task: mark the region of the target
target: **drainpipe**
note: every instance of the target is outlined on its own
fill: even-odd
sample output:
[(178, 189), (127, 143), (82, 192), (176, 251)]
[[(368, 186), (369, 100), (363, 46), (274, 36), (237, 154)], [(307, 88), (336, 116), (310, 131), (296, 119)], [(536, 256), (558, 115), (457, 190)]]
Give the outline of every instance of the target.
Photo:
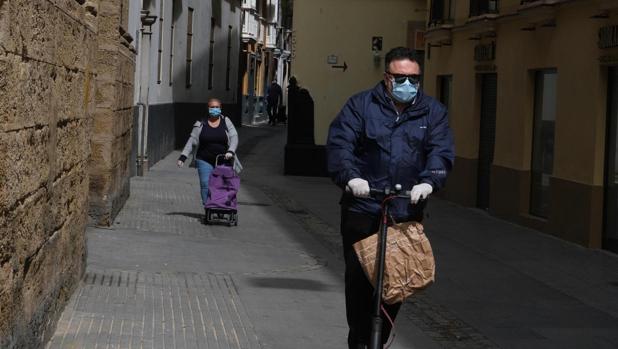
[(143, 143), (143, 123), (146, 106), (143, 102), (138, 101), (136, 104), (138, 108), (138, 112), (137, 131), (136, 129), (137, 135), (137, 145), (136, 168), (137, 169), (136, 174), (139, 176), (144, 176), (143, 161), (144, 154), (142, 145)]
[(139, 76), (138, 82), (139, 86), (138, 91), (138, 100), (137, 104), (139, 108), (138, 121), (138, 138), (137, 163), (137, 176), (143, 176), (148, 170), (149, 165), (148, 162), (147, 148), (148, 126), (149, 94), (150, 78), (150, 48), (152, 33), (151, 27), (158, 17), (149, 14), (151, 11), (142, 9), (141, 14), (141, 25), (140, 32), (141, 36), (139, 52), (140, 53)]

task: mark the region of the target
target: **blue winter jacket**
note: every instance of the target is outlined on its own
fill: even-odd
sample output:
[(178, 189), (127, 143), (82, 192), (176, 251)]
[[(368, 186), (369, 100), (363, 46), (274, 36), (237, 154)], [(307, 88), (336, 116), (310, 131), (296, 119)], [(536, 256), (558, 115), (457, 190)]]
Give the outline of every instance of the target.
[[(434, 99), (419, 91), (414, 103), (407, 107), (402, 113), (398, 112), (383, 83), (379, 83), (373, 89), (356, 94), (349, 99), (330, 126), (326, 148), (328, 171), (334, 182), (343, 189), (352, 178), (360, 178), (368, 180), (370, 188), (382, 189), (387, 187), (394, 188), (395, 184), (401, 184), (404, 190), (410, 190), (414, 185), (424, 182), (430, 184), (435, 192), (444, 186), (446, 178), (454, 163), (454, 145), (451, 131), (449, 127), (446, 107)], [(343, 207), (352, 211), (376, 215), (380, 214), (380, 202), (374, 198), (356, 198), (344, 192), (342, 202)], [(404, 220), (422, 217), (423, 204), (412, 205), (409, 200), (397, 199), (390, 205), (390, 211), (394, 218)]]

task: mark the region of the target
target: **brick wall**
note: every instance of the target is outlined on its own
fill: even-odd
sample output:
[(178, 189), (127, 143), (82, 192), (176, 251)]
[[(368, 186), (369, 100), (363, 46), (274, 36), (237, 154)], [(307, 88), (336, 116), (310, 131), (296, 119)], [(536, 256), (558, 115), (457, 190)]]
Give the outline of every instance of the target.
[[(84, 231), (88, 221), (89, 191), (115, 202), (121, 208), (122, 195), (117, 192), (128, 192), (127, 165), (130, 143), (133, 60), (133, 54), (119, 32), (121, 8), (106, 5), (119, 1), (52, 0), (0, 0), (0, 348), (38, 348), (53, 331), (57, 318), (84, 271), (86, 252)], [(98, 178), (89, 178), (100, 168), (104, 169), (104, 190), (95, 190)]]

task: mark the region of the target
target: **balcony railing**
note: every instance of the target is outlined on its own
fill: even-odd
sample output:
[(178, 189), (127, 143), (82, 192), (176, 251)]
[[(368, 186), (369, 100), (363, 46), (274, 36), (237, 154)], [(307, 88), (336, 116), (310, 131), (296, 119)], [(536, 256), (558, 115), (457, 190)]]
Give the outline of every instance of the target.
[(470, 17), (474, 17), (483, 15), (488, 14), (494, 14), (498, 13), (498, 0), (470, 0)]
[(429, 27), (436, 26), (453, 22), (454, 16), (454, 10), (455, 0), (433, 0), (431, 3), (430, 13), (430, 17), (428, 25)]
[(246, 10), (251, 10), (256, 11), (257, 9), (257, 0), (242, 0), (241, 7), (241, 9)]
[(260, 44), (264, 44), (265, 40), (266, 28), (263, 18), (259, 18), (258, 16), (257, 23), (258, 27), (257, 34), (257, 43)]
[(282, 49), (282, 54), (286, 55), (291, 53), (290, 52), (292, 47), (292, 31), (288, 29), (283, 28), (279, 33), (278, 40), (278, 48)]
[(270, 48), (272, 49), (277, 48), (277, 28), (276, 24), (267, 24), (266, 27), (266, 39), (265, 46), (266, 48)]
[(253, 14), (248, 12), (244, 12), (243, 15), (242, 37), (243, 41), (253, 40), (257, 40), (259, 35), (259, 23), (257, 17)]

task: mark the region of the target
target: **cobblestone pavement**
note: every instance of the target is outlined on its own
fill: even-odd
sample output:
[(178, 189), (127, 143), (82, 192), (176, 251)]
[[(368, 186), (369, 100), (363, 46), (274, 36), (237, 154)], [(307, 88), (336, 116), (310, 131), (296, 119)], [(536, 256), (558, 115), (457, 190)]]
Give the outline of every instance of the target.
[[(398, 317), (398, 323), (404, 317), (430, 337), (436, 344), (446, 348), (469, 348), (473, 349), (492, 348), (498, 348), (498, 346), (472, 326), (456, 315), (445, 307), (435, 303), (428, 297), (421, 293), (408, 299), (402, 308)], [(332, 253), (339, 254), (342, 249), (342, 242), (337, 230), (315, 215), (311, 213), (304, 207), (285, 193), (270, 186), (263, 185), (259, 188), (270, 197), (274, 202), (296, 218), (300, 225), (308, 232), (312, 234), (322, 242)], [(397, 325), (395, 333), (404, 330), (403, 326)], [(342, 264), (344, 259), (340, 258)]]
[[(306, 234), (291, 216), (282, 215), (279, 207), (250, 182), (244, 183), (239, 194), (240, 226), (231, 228), (226, 226), (204, 226), (201, 221), (203, 212), (199, 202), (199, 183), (194, 169), (175, 168), (175, 153), (153, 167), (148, 176), (131, 178), (131, 196), (110, 227), (90, 227), (87, 232), (88, 244), (88, 263), (82, 282), (62, 314), (55, 333), (48, 344), (47, 348), (215, 348), (219, 349), (248, 348), (336, 348), (345, 342), (345, 320), (341, 309), (324, 321), (323, 310), (342, 306), (340, 280), (327, 268), (330, 256), (323, 253), (323, 247)], [(248, 138), (244, 146), (258, 143)], [(321, 339), (316, 333), (325, 332)]]
[(128, 271), (99, 271), (90, 269), (85, 275), (81, 287), (68, 306), (70, 310), (64, 312), (58, 326), (58, 330), (48, 348), (144, 348), (221, 348), (260, 348), (257, 338), (231, 277), (225, 274), (167, 273), (156, 273)]
[[(395, 344), (407, 348), (417, 347), (474, 348), (618, 348), (618, 257), (608, 252), (585, 248), (512, 223), (495, 218), (482, 211), (464, 207), (432, 197), (426, 211), (425, 228), (434, 248), (437, 264), (437, 280), (429, 289), (407, 301), (397, 319), (397, 337)], [(252, 170), (249, 180), (253, 182), (286, 212), (292, 214), (303, 228), (314, 236), (333, 254), (340, 255), (338, 192), (327, 178), (283, 176), (282, 162), (275, 154), (279, 154), (285, 145), (285, 138), (272, 137), (262, 141), (249, 159), (248, 168)]]
[[(131, 196), (111, 228), (88, 228), (88, 266), (82, 283), (64, 312), (48, 348), (241, 348), (314, 349), (345, 348), (347, 330), (343, 294), (343, 265), (338, 227), (338, 192), (328, 179), (282, 176), (282, 152), (286, 134), (279, 128), (240, 128), (241, 144), (238, 152), (245, 167), (239, 197), (239, 227), (203, 226), (197, 178), (193, 169), (178, 169), (174, 167), (176, 152), (155, 165), (149, 175), (131, 179)], [(396, 320), (396, 338), (391, 348), (618, 348), (618, 257), (576, 246), (466, 208), (432, 198), (425, 223), (437, 259), (437, 281), (428, 290), (407, 300)]]

